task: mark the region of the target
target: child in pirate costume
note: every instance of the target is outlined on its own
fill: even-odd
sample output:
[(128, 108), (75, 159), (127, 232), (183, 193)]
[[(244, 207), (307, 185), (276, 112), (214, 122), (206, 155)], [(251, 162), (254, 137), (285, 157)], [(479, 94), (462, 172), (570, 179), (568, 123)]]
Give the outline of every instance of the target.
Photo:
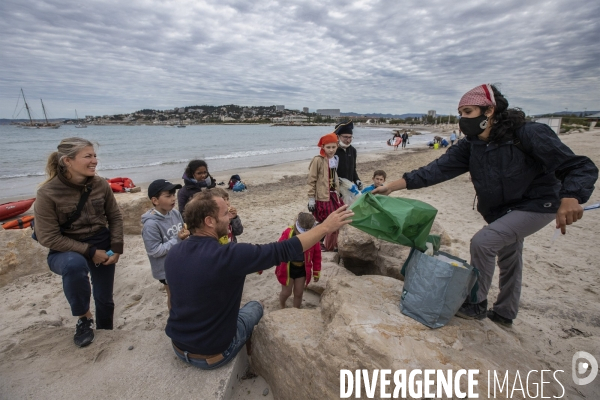
[[(294, 296), (293, 301), (294, 308), (300, 308), (304, 289), (310, 282), (312, 276), (315, 282), (319, 281), (321, 268), (321, 249), (318, 242), (308, 250), (304, 252), (302, 260), (295, 260), (288, 262), (283, 262), (276, 267), (275, 273), (278, 280), (282, 287), (279, 297), (281, 309), (285, 308), (286, 300), (290, 297), (293, 291)], [(279, 241), (284, 241), (302, 233), (306, 232), (313, 228), (315, 224), (315, 219), (311, 214), (302, 212), (298, 216), (294, 225), (287, 228), (282, 234)]]
[[(339, 179), (337, 174), (337, 170), (339, 163), (339, 158), (335, 155), (338, 145), (338, 139), (336, 133), (330, 133), (320, 138), (318, 146), (321, 147), (320, 154), (314, 157), (309, 165), (308, 184), (308, 209), (319, 223), (324, 221), (332, 212), (336, 210), (344, 204), (338, 194), (339, 184)], [(337, 247), (337, 232), (329, 235), (325, 238), (325, 246), (327, 250), (335, 250)]]

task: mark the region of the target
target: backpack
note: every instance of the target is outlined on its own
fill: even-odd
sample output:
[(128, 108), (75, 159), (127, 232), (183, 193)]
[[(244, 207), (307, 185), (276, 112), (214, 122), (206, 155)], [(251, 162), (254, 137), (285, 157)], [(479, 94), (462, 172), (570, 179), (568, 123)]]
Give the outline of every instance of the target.
[(235, 174), (236, 175), (232, 175), (229, 181), (228, 186), (229, 189), (232, 190), (237, 182), (241, 181), (241, 179), (239, 175)]
[(235, 192), (239, 192), (244, 191), (246, 190), (246, 186), (243, 182), (239, 181), (237, 181), (234, 185), (232, 189)]

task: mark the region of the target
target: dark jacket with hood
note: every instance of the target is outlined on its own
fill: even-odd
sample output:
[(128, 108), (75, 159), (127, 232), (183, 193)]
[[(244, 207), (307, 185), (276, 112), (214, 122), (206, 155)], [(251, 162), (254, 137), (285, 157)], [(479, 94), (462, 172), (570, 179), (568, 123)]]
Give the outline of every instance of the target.
[(209, 186), (205, 181), (196, 181), (191, 179), (184, 173), (182, 177), (184, 181), (183, 188), (179, 190), (177, 195), (179, 212), (183, 215), (185, 220), (184, 212), (185, 206), (191, 199), (195, 194), (201, 192), (202, 188), (207, 189), (214, 188), (216, 185), (216, 181), (213, 177), (209, 175), (211, 183)]
[(416, 189), (433, 185), (456, 177), (466, 172), (470, 172), (478, 199), (477, 209), (489, 224), (512, 210), (518, 210), (545, 213), (557, 213), (562, 198), (576, 198), (580, 204), (587, 202), (593, 191), (598, 175), (598, 169), (588, 157), (575, 155), (547, 125), (536, 123), (527, 123), (515, 132), (514, 139), (500, 143), (489, 143), (476, 138), (464, 138), (455, 145), (449, 148), (445, 154), (428, 165), (404, 174), (408, 189)]

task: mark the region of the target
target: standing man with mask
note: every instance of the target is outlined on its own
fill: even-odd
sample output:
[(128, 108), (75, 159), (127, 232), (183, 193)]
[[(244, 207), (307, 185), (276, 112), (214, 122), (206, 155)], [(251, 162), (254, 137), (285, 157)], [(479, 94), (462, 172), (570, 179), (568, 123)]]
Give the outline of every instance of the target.
[(339, 163), (337, 173), (340, 178), (344, 178), (356, 184), (359, 190), (362, 190), (363, 186), (356, 171), (357, 150), (351, 145), (353, 137), (353, 121), (349, 121), (343, 123), (337, 124), (334, 131), (338, 137), (339, 141), (339, 146), (335, 154), (339, 157)]

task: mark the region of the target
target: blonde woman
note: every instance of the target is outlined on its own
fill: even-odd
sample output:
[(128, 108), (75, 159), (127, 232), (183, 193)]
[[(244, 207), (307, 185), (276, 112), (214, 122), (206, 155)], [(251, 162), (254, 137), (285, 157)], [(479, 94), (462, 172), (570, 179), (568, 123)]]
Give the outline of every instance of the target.
[(88, 345), (94, 341), (93, 320), (90, 308), (90, 295), (94, 297), (97, 329), (112, 329), (114, 308), (113, 297), (113, 289), (115, 265), (123, 251), (123, 221), (121, 213), (110, 187), (103, 178), (96, 176), (97, 157), (94, 144), (87, 140), (74, 137), (62, 140), (55, 151), (49, 156), (46, 168), (47, 178), (38, 190), (35, 205), (35, 235), (42, 246), (49, 248), (48, 263), (51, 270), (62, 277), (64, 293), (71, 307), (72, 315), (78, 317), (74, 339), (75, 344), (81, 348)]

